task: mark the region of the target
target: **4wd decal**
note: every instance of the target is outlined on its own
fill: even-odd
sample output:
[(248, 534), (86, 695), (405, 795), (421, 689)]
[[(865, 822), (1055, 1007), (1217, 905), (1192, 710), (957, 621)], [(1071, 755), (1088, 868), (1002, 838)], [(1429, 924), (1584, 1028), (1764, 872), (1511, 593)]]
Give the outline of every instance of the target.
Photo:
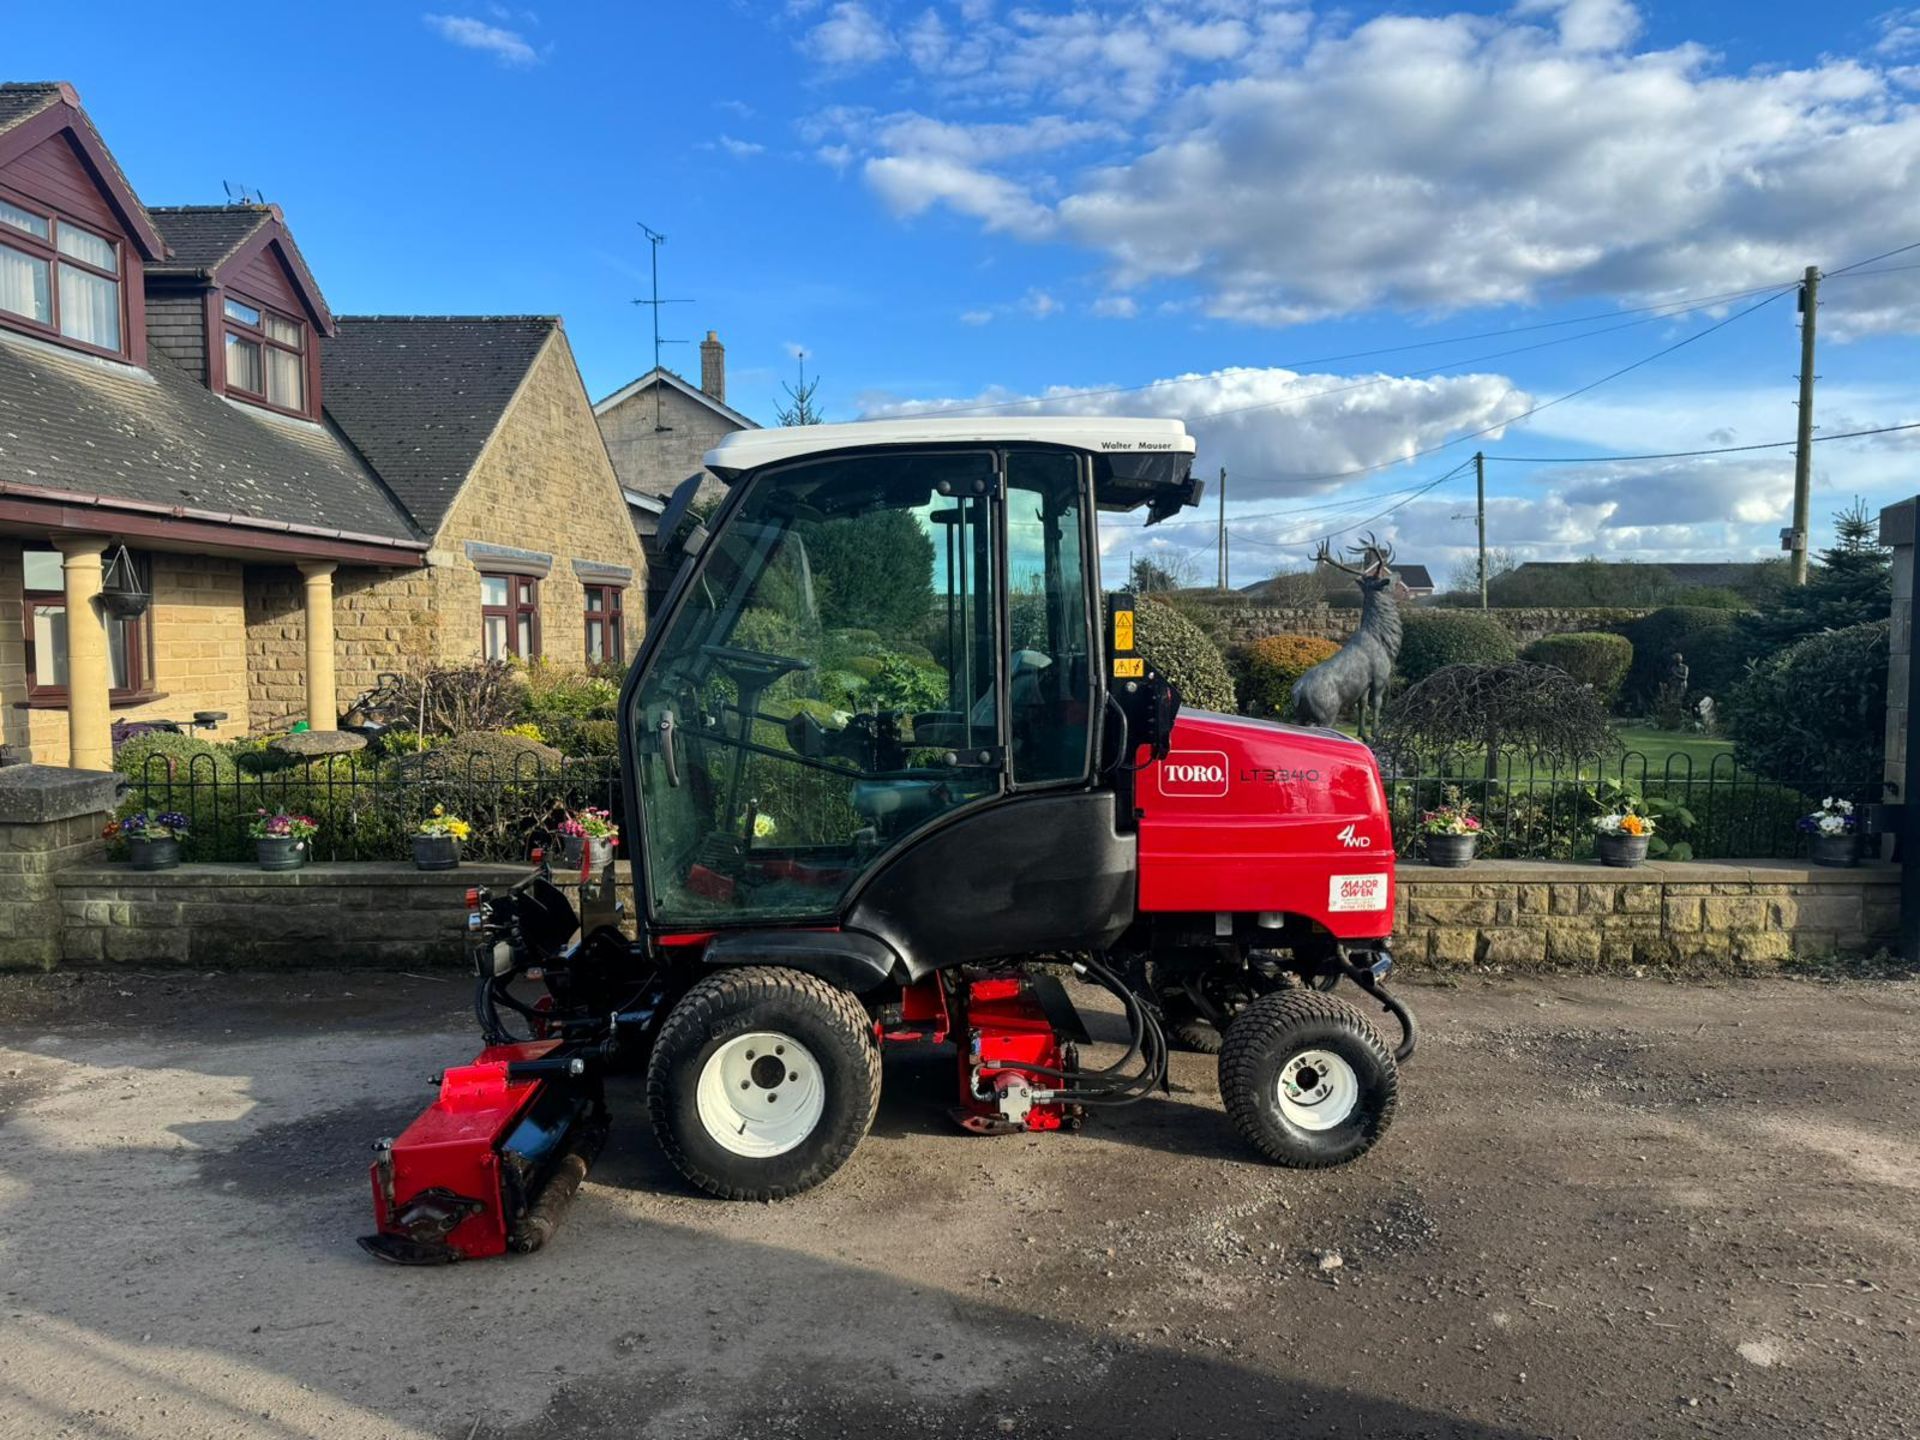
[(1373, 842), (1371, 837), (1358, 834), (1355, 824), (1349, 823), (1337, 832), (1336, 837), (1343, 846), (1349, 848), (1370, 848)]
[(1226, 753), (1219, 751), (1171, 750), (1158, 768), (1158, 788), (1162, 795), (1172, 797), (1214, 797), (1226, 795), (1228, 788), (1228, 767)]
[(1329, 880), (1328, 910), (1333, 912), (1348, 911), (1380, 911), (1387, 908), (1387, 875), (1380, 873), (1367, 875), (1332, 875)]

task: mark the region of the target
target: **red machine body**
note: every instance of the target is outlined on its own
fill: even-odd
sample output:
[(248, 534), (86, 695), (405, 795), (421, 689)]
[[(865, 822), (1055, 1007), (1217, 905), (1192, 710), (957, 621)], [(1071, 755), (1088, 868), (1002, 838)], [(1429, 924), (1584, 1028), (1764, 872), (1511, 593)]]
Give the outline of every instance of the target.
[(966, 1130), (988, 1134), (1027, 1131), (1055, 1131), (1078, 1122), (1079, 1108), (1042, 1097), (1065, 1086), (1061, 1073), (1077, 1067), (1077, 1052), (1070, 1036), (1080, 1029), (1062, 990), (1052, 1004), (1046, 986), (1058, 991), (1058, 982), (1044, 976), (1006, 974), (961, 980), (958, 991), (959, 1013), (957, 1054), (961, 1102), (954, 1115)]
[(469, 1065), (451, 1068), (442, 1075), (439, 1096), (395, 1141), (383, 1142), (371, 1172), (377, 1233), (400, 1241), (443, 1245), (450, 1260), (503, 1254), (508, 1247), (508, 1218), (503, 1200), (501, 1146), (535, 1101), (545, 1081), (509, 1079), (509, 1063), (546, 1057), (559, 1043), (550, 1040), (488, 1047)]
[(1182, 710), (1174, 723), (1169, 753), (1140, 771), (1135, 787), (1139, 843), (1138, 907), (1143, 912), (1290, 913), (1316, 921), (1341, 940), (1385, 937), (1392, 928), (1394, 850), (1384, 789), (1370, 748), (1337, 732)]

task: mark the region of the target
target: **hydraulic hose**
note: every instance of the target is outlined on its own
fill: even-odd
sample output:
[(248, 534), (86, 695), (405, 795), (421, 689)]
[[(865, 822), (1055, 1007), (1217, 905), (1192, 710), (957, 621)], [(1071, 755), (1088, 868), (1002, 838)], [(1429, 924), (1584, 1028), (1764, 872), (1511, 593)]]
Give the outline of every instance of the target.
[(1165, 1083), (1169, 1053), (1158, 1019), (1125, 981), (1102, 963), (1090, 957), (1073, 963), (1074, 970), (1112, 992), (1121, 1002), (1129, 1023), (1130, 1041), (1127, 1052), (1116, 1062), (1095, 1071), (1070, 1070), (1028, 1065), (993, 1064), (980, 1066), (983, 1073), (1011, 1071), (1073, 1083), (1074, 1088), (1059, 1090), (1052, 1098), (1065, 1103), (1088, 1105), (1116, 1105), (1134, 1103)]

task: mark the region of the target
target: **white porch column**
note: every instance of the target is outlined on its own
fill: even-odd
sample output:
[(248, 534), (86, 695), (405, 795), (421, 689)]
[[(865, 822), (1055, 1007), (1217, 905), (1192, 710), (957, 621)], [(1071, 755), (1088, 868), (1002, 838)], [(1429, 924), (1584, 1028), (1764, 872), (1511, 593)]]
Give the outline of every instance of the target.
[(332, 577), (337, 567), (334, 562), (300, 562), (297, 567), (304, 579), (307, 711), (308, 727), (314, 731), (333, 731), (337, 729), (337, 707)]
[(62, 555), (66, 617), (66, 663), (68, 694), (69, 767), (105, 771), (112, 770), (110, 675), (104, 614), (98, 604), (103, 574), (102, 556), (108, 542), (103, 536), (58, 534), (50, 538)]

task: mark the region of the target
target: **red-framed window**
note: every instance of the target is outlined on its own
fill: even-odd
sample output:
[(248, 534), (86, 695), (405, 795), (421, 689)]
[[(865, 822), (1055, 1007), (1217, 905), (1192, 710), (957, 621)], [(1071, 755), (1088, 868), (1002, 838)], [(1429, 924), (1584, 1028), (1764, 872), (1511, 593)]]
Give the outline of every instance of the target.
[(123, 356), (127, 353), (127, 327), (124, 303), (122, 244), (40, 206), (0, 191), (0, 312), (8, 322), (96, 353)]
[(534, 659), (541, 655), (539, 603), (539, 581), (535, 576), (483, 573), (481, 577), (483, 655), (487, 660)]
[(222, 297), (225, 381), (227, 393), (290, 414), (308, 416), (308, 354), (311, 333), (304, 322), (230, 292)]
[[(24, 549), (23, 606), (28, 704), (58, 708), (68, 703), (67, 642), (67, 608), (64, 590), (63, 558), (58, 551), (44, 548)], [(137, 702), (151, 695), (151, 612), (130, 621), (106, 617), (111, 702), (118, 704)], [(136, 555), (133, 563), (145, 574), (148, 562)], [(141, 582), (150, 591), (150, 581)]]
[(617, 663), (625, 661), (623, 609), (623, 586), (590, 583), (585, 585), (585, 602), (584, 621), (586, 660), (594, 665), (610, 661)]

